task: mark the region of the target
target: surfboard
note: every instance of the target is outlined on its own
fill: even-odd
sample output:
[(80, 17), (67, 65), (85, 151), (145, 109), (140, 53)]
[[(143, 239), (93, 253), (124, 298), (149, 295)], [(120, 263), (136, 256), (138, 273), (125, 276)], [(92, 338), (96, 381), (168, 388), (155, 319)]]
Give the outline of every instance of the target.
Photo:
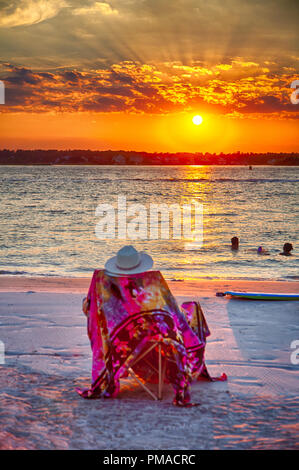
[(234, 298), (244, 299), (255, 300), (283, 300), (287, 301), (292, 300), (299, 300), (299, 294), (291, 293), (267, 293), (247, 292), (243, 292), (228, 291), (224, 292), (225, 295), (229, 295)]

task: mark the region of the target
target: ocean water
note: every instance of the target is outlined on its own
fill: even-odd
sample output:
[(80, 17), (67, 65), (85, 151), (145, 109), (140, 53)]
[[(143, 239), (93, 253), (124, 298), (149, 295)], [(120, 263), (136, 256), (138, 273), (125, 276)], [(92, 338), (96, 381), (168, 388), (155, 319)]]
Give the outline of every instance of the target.
[[(131, 244), (153, 256), (155, 263), (154, 267), (161, 270), (167, 279), (195, 279), (208, 278), (231, 279), (268, 279), (299, 280), (298, 207), (299, 167), (253, 167), (252, 171), (243, 166), (23, 166), (1, 166), (0, 204), (0, 274), (48, 275), (69, 276), (90, 276), (94, 269), (102, 267), (107, 258), (114, 255), (122, 245)], [(194, 250), (186, 250), (186, 239), (173, 239), (172, 218), (170, 222), (169, 238), (162, 239), (159, 231), (157, 239), (150, 239), (151, 230), (150, 209), (153, 204), (178, 204), (180, 208), (195, 201), (203, 207), (203, 243)], [(96, 229), (101, 218), (95, 211), (100, 204), (109, 204), (115, 215), (115, 238), (97, 238)], [(125, 238), (118, 228), (118, 217), (124, 217), (124, 213), (118, 210), (118, 196), (126, 199), (128, 228), (135, 222), (136, 232), (130, 229)], [(291, 242), (294, 248), (292, 256), (287, 257), (279, 255), (285, 242)], [(230, 249), (231, 236), (239, 236), (240, 247), (237, 253)], [(258, 255), (256, 251), (260, 244), (269, 251), (269, 255)], [(111, 230), (113, 219), (110, 213), (108, 223)], [(141, 209), (138, 214), (132, 210), (137, 208)]]

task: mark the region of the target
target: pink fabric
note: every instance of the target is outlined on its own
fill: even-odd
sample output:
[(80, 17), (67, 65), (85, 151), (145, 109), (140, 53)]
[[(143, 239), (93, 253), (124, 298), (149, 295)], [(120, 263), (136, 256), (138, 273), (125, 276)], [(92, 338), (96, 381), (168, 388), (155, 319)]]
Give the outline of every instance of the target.
[[(126, 371), (126, 365), (139, 353), (149, 340), (155, 338), (163, 341), (167, 347), (165, 351), (173, 360), (167, 371), (169, 380), (173, 385), (176, 392), (176, 403), (186, 403), (190, 400), (188, 388), (192, 379), (202, 375), (208, 380), (212, 380), (207, 371), (204, 361), (204, 351), (207, 337), (210, 333), (200, 306), (195, 302), (184, 303), (181, 310), (178, 305), (161, 273), (157, 271), (150, 271), (132, 276), (113, 277), (109, 275), (103, 270), (95, 270), (84, 306), (84, 310), (87, 316), (87, 330), (91, 345), (92, 353), (92, 386), (90, 390), (78, 391), (84, 398), (97, 398), (101, 396), (115, 396), (118, 391), (118, 380)], [(148, 374), (146, 369), (140, 372)]]

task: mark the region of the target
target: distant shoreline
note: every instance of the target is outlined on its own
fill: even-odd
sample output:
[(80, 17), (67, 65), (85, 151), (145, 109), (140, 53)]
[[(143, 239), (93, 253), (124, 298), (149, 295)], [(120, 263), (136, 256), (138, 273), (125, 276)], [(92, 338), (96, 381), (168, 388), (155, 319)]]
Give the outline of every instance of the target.
[[(47, 167), (51, 166), (55, 167), (74, 166), (121, 166), (130, 166), (134, 167), (135, 166), (139, 167), (146, 166), (150, 167), (159, 166), (163, 167), (164, 166), (205, 166), (209, 167), (214, 166), (228, 166), (235, 167), (233, 166), (240, 167), (238, 166), (247, 167), (249, 166), (246, 164), (241, 165), (237, 164), (148, 164), (144, 163), (140, 164), (110, 164), (92, 163), (88, 164), (88, 163), (83, 164), (77, 163), (69, 163), (71, 164), (63, 163), (59, 164), (28, 163), (24, 164), (18, 163), (0, 163), (0, 166), (6, 167), (9, 166), (30, 166), (43, 167), (41, 166)], [(295, 167), (299, 166), (299, 161), (298, 164), (289, 164), (291, 165), (285, 164), (257, 164), (253, 167), (263, 166), (276, 167), (274, 166), (281, 167)]]
[(80, 149), (72, 150), (57, 150), (53, 149), (45, 150), (26, 150), (22, 149), (16, 150), (2, 149), (0, 152), (0, 165), (107, 165), (131, 165), (139, 166), (150, 165), (163, 165), (167, 166), (176, 165), (191, 165), (210, 166), (214, 165), (245, 166), (251, 167), (258, 166), (299, 166), (299, 153), (294, 152), (290, 153), (260, 152), (262, 153), (244, 152), (222, 153), (217, 154), (207, 152), (203, 153), (199, 152), (195, 153), (181, 152), (174, 153), (160, 152), (142, 152), (118, 150), (84, 150)]

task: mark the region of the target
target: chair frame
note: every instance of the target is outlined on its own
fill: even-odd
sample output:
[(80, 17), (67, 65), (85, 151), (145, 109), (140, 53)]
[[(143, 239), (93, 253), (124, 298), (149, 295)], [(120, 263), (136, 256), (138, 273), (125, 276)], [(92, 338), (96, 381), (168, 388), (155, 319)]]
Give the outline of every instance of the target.
[[(152, 343), (146, 350), (141, 352), (134, 360), (131, 364), (127, 366), (127, 371), (144, 389), (154, 400), (162, 400), (163, 394), (163, 388), (167, 361), (166, 357), (162, 365), (162, 341), (149, 341), (149, 343)], [(132, 367), (142, 359), (144, 359), (147, 364), (158, 373), (158, 387), (157, 394), (153, 393), (153, 392), (135, 373)], [(156, 347), (158, 347), (158, 369), (145, 359), (146, 355)]]
[[(162, 365), (162, 339), (158, 340), (150, 340), (151, 345), (146, 349), (142, 351), (127, 367), (128, 374), (139, 383), (150, 396), (155, 400), (162, 400), (163, 394), (163, 388), (167, 362), (172, 360), (169, 358), (165, 358)], [(156, 394), (136, 375), (132, 367), (140, 361), (142, 359), (153, 369), (158, 373), (158, 390)], [(196, 308), (197, 331), (197, 335), (200, 341), (206, 343), (206, 338), (202, 336), (200, 326), (200, 313), (204, 316), (201, 307), (199, 303), (195, 301), (191, 301), (190, 303), (194, 304)], [(156, 347), (158, 347), (158, 369), (146, 359), (146, 355)]]

